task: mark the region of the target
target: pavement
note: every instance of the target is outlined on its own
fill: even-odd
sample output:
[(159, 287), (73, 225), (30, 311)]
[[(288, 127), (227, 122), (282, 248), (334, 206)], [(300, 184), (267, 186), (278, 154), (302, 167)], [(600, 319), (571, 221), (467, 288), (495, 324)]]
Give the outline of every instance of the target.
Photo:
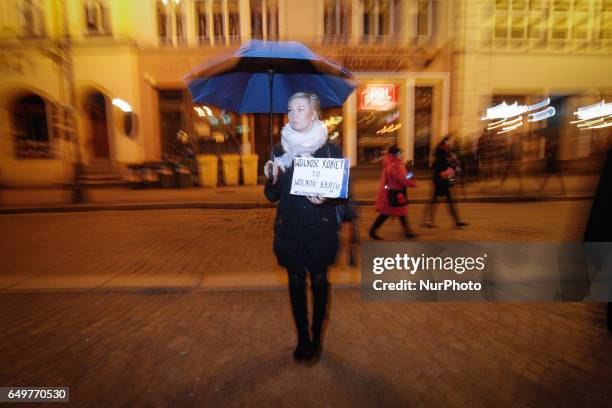
[[(71, 191), (63, 189), (41, 188), (0, 189), (0, 214), (39, 212), (113, 210), (170, 209), (183, 208), (268, 208), (273, 206), (262, 194), (263, 185), (255, 186), (224, 186), (212, 188), (199, 187), (183, 189), (156, 189), (102, 188), (86, 190), (86, 202), (82, 204), (71, 204)], [(460, 202), (510, 202), (580, 200), (592, 198), (598, 182), (598, 175), (586, 174), (563, 175), (566, 192), (561, 192), (561, 185), (557, 177), (548, 178), (544, 191), (539, 190), (545, 177), (537, 176), (525, 176), (522, 181), (512, 174), (502, 185), (498, 179), (471, 183), (454, 187), (454, 198)], [(359, 204), (370, 205), (374, 203), (380, 180), (363, 178), (352, 181), (353, 197)], [(426, 203), (432, 195), (432, 184), (430, 179), (417, 179), (417, 187), (409, 190), (409, 198), (412, 203)]]
[(261, 291), (210, 293), (49, 293), (1, 295), (0, 382), (3, 386), (70, 386), (70, 404), (79, 407), (412, 407), (610, 407), (612, 373), (612, 338), (605, 329), (605, 308), (599, 304), (569, 303), (383, 303), (362, 301), (358, 290), (333, 288), (324, 353), (316, 366), (293, 363), (291, 356), (295, 341), (288, 296), (284, 291)]
[[(4, 238), (0, 241), (0, 258), (3, 266), (0, 275), (0, 293), (49, 291), (80, 292), (138, 291), (191, 292), (285, 289), (287, 282), (286, 271), (277, 265), (272, 251), (274, 208), (230, 209), (187, 209), (10, 214), (0, 215), (0, 229)], [(466, 228), (456, 229), (445, 206), (441, 204), (437, 214), (437, 228), (430, 229), (420, 226), (427, 205), (409, 205), (409, 219), (420, 241), (443, 242), (461, 241), (474, 242), (552, 242), (581, 240), (590, 204), (588, 200), (566, 201), (510, 203), (462, 203), (458, 205), (460, 216), (471, 224)], [(336, 264), (330, 269), (330, 281), (337, 287), (358, 287), (360, 283), (360, 245), (350, 246), (351, 224), (344, 224), (341, 233), (341, 249)], [(359, 206), (359, 242), (368, 241), (367, 231), (377, 214), (373, 206)], [(380, 228), (379, 235), (390, 241), (405, 241), (398, 219), (390, 219)], [(357, 265), (351, 266), (348, 262), (351, 247), (355, 252)]]
[[(291, 357), (295, 337), (286, 287), (285, 271), (276, 265), (272, 252), (273, 208), (225, 209), (202, 208), (144, 209), (140, 211), (36, 212), (0, 215), (0, 311), (0, 386), (70, 386), (70, 402), (75, 406), (168, 407), (241, 407), (246, 406), (331, 407), (471, 407), (507, 406), (518, 407), (565, 406), (607, 407), (612, 396), (608, 381), (612, 374), (612, 338), (607, 331), (603, 304), (547, 302), (529, 303), (462, 302), (442, 303), (365, 302), (358, 288), (360, 270), (347, 265), (349, 227), (342, 228), (342, 247), (337, 264), (330, 269), (331, 301), (322, 359), (314, 366), (295, 363)], [(410, 204), (409, 217), (421, 241), (526, 242), (580, 241), (590, 204), (588, 199), (547, 201), (513, 202), (465, 202), (458, 205), (461, 216), (471, 224), (465, 229), (455, 229), (447, 210), (440, 208), (436, 219), (439, 228), (429, 229), (419, 226), (426, 205)], [(359, 206), (360, 240), (367, 240), (366, 230), (377, 214), (372, 205)], [(390, 219), (379, 232), (388, 241), (403, 241), (400, 223)]]

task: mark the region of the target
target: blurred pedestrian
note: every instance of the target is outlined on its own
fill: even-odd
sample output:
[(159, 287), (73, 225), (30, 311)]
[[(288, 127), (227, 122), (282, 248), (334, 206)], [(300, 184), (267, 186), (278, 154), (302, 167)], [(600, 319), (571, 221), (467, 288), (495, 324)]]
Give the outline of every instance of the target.
[(559, 144), (557, 136), (545, 137), (545, 163), (544, 176), (540, 188), (540, 193), (543, 193), (544, 189), (549, 178), (555, 175), (558, 179), (560, 184), (562, 194), (565, 194), (566, 190), (559, 163)]
[(519, 190), (522, 195), (523, 191), (523, 177), (522, 158), (521, 143), (522, 139), (521, 134), (512, 135), (511, 133), (507, 133), (505, 143), (503, 171), (500, 182), (499, 187), (502, 187), (505, 182), (510, 175), (514, 175), (517, 179), (519, 183)]
[[(338, 229), (340, 221), (337, 203), (320, 196), (299, 196), (290, 194), (293, 174), (293, 157), (342, 157), (340, 148), (329, 141), (327, 129), (324, 123), (320, 121), (320, 106), (318, 97), (313, 94), (299, 92), (290, 97), (288, 104), (288, 122), (281, 131), (281, 143), (273, 148), (273, 160), (267, 162), (264, 169), (267, 179), (264, 190), (265, 195), (270, 202), (278, 202), (274, 226), (274, 250), (278, 263), (287, 269), (289, 280), (289, 291), (292, 311), (297, 331), (297, 344), (293, 353), (294, 359), (298, 361), (308, 360), (317, 362), (321, 354), (322, 346), (323, 327), (327, 312), (329, 286), (327, 275), (328, 266), (334, 263), (339, 247)], [(306, 276), (308, 272), (313, 300), (312, 325), (309, 329), (306, 295)]]
[(449, 209), (455, 223), (456, 227), (463, 227), (469, 225), (459, 219), (458, 212), (454, 203), (451, 192), (451, 187), (455, 182), (455, 171), (448, 162), (452, 160), (452, 156), (450, 151), (451, 147), (451, 135), (446, 135), (437, 146), (435, 150), (435, 156), (433, 164), (433, 181), (434, 187), (432, 200), (425, 213), (425, 226), (429, 228), (437, 227), (434, 222), (438, 197), (444, 196), (447, 198)]
[(407, 218), (407, 198), (406, 187), (417, 187), (413, 179), (413, 173), (407, 171), (401, 160), (401, 150), (395, 145), (388, 149), (387, 153), (383, 159), (383, 168), (381, 173), (380, 182), (376, 203), (376, 210), (380, 213), (369, 230), (369, 235), (372, 239), (381, 240), (381, 238), (375, 233), (389, 217), (396, 216), (399, 218), (406, 237), (411, 238), (415, 237)]

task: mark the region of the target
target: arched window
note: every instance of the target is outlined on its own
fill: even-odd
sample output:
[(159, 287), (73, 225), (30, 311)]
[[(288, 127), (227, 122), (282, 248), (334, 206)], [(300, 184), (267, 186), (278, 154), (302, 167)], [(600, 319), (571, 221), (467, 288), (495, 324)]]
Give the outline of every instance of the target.
[(19, 98), (12, 109), (14, 135), (15, 134), (16, 157), (20, 159), (46, 159), (53, 158), (50, 144), (45, 101), (41, 97), (32, 94)]

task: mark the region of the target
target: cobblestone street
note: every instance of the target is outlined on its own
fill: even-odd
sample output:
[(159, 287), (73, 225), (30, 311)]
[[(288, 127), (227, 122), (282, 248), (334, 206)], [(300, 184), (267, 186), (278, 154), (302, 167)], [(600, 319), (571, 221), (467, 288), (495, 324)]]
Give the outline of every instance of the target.
[(612, 359), (612, 340), (605, 329), (605, 308), (595, 304), (517, 303), (362, 303), (358, 290), (337, 289), (332, 292), (332, 305), (323, 358), (314, 368), (296, 364), (290, 359), (294, 338), (288, 297), (284, 291), (264, 291), (151, 295), (126, 293), (70, 294), (5, 294), (0, 296), (2, 337), (0, 383), (4, 385), (70, 386), (70, 401), (78, 406), (356, 406), (360, 407), (383, 406), (609, 406)]
[[(0, 227), (5, 238), (0, 243), (0, 255), (4, 265), (0, 280), (0, 289), (93, 288), (103, 289), (146, 286), (197, 287), (235, 287), (285, 284), (284, 269), (277, 266), (272, 251), (273, 209), (225, 210), (187, 210), (176, 210), (10, 215), (0, 216)], [(437, 229), (425, 229), (419, 225), (426, 205), (412, 205), (409, 210), (411, 222), (422, 241), (536, 242), (581, 241), (587, 212), (590, 207), (590, 201), (560, 201), (556, 202), (494, 204), (474, 203), (459, 205), (460, 215), (471, 224), (468, 228), (460, 230), (453, 228), (445, 203), (438, 206)], [(350, 229), (345, 225), (343, 232), (344, 247), (331, 280), (336, 282), (355, 283), (359, 273), (358, 268), (348, 268), (346, 251)], [(360, 240), (368, 240), (367, 231), (377, 213), (371, 205), (360, 208)], [(403, 240), (398, 219), (391, 219), (380, 229), (380, 235), (389, 240)]]
[[(283, 270), (276, 265), (271, 249), (273, 209), (246, 210), (177, 210), (0, 215), (1, 293), (0, 386), (69, 386), (71, 403), (81, 406), (488, 406), (609, 406), (612, 365), (612, 339), (606, 330), (605, 309), (601, 304), (559, 303), (365, 303), (356, 288), (360, 271), (347, 265), (346, 244), (332, 273), (332, 304), (323, 357), (314, 368), (297, 364), (290, 358), (295, 339)], [(413, 225), (422, 241), (547, 242), (580, 240), (590, 201), (559, 201), (555, 202), (494, 204), (474, 203), (459, 205), (460, 214), (471, 224), (465, 230), (454, 229), (445, 205), (439, 206), (436, 230), (420, 227), (424, 205), (413, 205), (410, 209)], [(376, 214), (371, 205), (360, 208), (360, 239), (367, 240), (367, 230)], [(400, 240), (402, 236), (398, 220), (389, 220), (379, 232), (386, 240)], [(343, 241), (347, 243), (349, 231), (343, 231)]]

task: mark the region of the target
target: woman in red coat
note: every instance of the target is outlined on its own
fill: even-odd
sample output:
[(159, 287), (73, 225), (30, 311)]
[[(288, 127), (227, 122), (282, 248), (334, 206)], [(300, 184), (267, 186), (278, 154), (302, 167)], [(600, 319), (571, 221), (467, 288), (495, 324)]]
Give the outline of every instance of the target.
[(402, 202), (402, 198), (405, 204), (400, 206), (391, 206), (389, 198), (389, 190), (405, 190), (406, 187), (416, 187), (416, 183), (411, 179), (407, 179), (407, 172), (400, 158), (401, 150), (396, 146), (391, 146), (383, 160), (383, 170), (381, 176), (379, 189), (376, 202), (376, 209), (380, 214), (373, 224), (369, 232), (369, 236), (373, 239), (378, 240), (382, 239), (376, 233), (377, 229), (391, 216), (398, 216), (408, 239), (415, 236), (410, 227), (407, 217), (407, 197), (405, 193), (399, 196), (397, 201)]

